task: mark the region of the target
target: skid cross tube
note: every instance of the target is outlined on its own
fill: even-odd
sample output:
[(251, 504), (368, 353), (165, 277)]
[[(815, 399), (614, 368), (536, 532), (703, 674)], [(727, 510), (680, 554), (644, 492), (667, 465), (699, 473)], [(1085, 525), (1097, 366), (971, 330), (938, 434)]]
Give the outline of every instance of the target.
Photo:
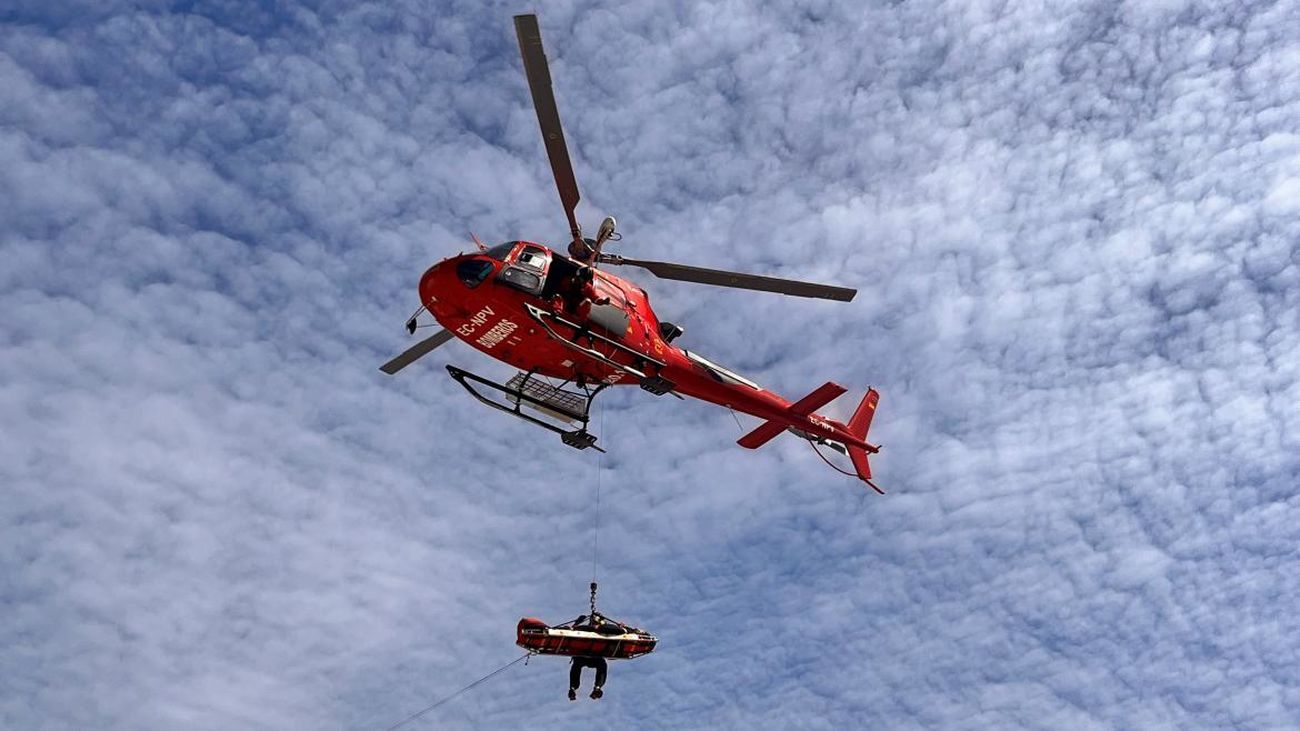
[[(587, 432), (590, 405), (595, 396), (609, 385), (602, 383), (586, 394), (586, 403), (582, 413), (575, 413), (556, 404), (552, 404), (527, 394), (523, 390), (535, 371), (529, 371), (518, 389), (513, 389), (449, 364), (446, 367), (451, 377), (455, 380), (480, 402), (560, 435), (564, 443), (578, 449), (592, 448), (604, 453), (604, 449), (595, 445), (596, 437)], [(560, 412), (582, 423), (578, 430), (565, 430), (543, 420), (522, 412), (522, 407), (524, 400), (544, 410)], [(513, 397), (515, 402), (513, 407), (507, 406), (483, 395), (471, 385), (470, 381), (489, 387)]]
[[(545, 311), (531, 304), (525, 304), (528, 313), (545, 331), (554, 340), (583, 355), (618, 371), (642, 379), (651, 378), (645, 372), (633, 366), (619, 363), (597, 350), (580, 345), (575, 341), (579, 336), (599, 341), (631, 357), (634, 361), (639, 361), (653, 365), (657, 369), (665, 368), (665, 363), (635, 350), (613, 339), (592, 331), (591, 329), (569, 321), (553, 313)], [(549, 323), (548, 318), (575, 331), (573, 339), (567, 338), (556, 332)]]

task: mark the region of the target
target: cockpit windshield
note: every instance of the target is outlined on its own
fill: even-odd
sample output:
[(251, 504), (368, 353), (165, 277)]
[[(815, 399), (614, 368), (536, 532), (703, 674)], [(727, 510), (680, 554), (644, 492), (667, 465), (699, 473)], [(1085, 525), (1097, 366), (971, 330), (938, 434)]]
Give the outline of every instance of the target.
[(456, 270), (458, 278), (468, 288), (472, 289), (478, 286), (495, 268), (492, 262), (478, 257), (463, 260), (458, 264)]

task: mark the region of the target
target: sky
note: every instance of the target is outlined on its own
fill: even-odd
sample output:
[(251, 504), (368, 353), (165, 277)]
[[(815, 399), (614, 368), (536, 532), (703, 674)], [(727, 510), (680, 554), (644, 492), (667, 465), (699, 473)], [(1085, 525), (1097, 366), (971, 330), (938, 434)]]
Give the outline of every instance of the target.
[[(1300, 39), (1300, 2), (1087, 2), (601, 2), (142, 2), (16, 0), (0, 10), (0, 728), (383, 729), (516, 658), (514, 626), (523, 615), (558, 623), (584, 612), (594, 565), (601, 611), (658, 635), (654, 654), (612, 665), (604, 700), (566, 701), (566, 662), (539, 656), (414, 720), (408, 728), (1251, 728), (1300, 727)], [(869, 384), (882, 394), (871, 437), (885, 447), (872, 463), (885, 497), (831, 470), (791, 436), (751, 453), (733, 442), (758, 422), (708, 405), (617, 388), (598, 399), (592, 424), (608, 456), (568, 449), (551, 435), (481, 407), (443, 374), (447, 362), (502, 379), (512, 371), (456, 341), (391, 379), (377, 367), (410, 344), (403, 328), (423, 269), (481, 239), (561, 242), (567, 233), (519, 60), (511, 15), (538, 12), (589, 228), (615, 214), (625, 236), (616, 253), (858, 287), (851, 305), (664, 282), (631, 270), (661, 317), (686, 326), (680, 343), (793, 399), (832, 379), (850, 390), (825, 413), (845, 418)]]

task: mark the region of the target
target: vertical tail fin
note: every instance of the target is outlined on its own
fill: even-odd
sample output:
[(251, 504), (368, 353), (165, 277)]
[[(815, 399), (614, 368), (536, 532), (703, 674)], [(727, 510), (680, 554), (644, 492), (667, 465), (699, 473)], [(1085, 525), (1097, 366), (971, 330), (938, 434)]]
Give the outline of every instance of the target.
[[(879, 393), (873, 388), (869, 388), (847, 425), (848, 431), (854, 436), (865, 441), (874, 415), (879, 398)], [(873, 481), (868, 456), (868, 450), (854, 445), (847, 445), (848, 452), (858, 476), (878, 493), (885, 494)], [(871, 448), (870, 452), (875, 453), (879, 448)]]
[(879, 398), (879, 393), (873, 388), (869, 388), (847, 425), (850, 432), (855, 436), (865, 440), (871, 424)]

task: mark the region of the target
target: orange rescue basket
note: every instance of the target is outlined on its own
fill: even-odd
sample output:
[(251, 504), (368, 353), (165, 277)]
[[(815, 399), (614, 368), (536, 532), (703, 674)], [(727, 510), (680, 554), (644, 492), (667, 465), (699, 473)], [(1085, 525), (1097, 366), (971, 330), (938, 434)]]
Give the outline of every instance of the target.
[(538, 654), (591, 657), (596, 656), (615, 659), (629, 659), (650, 653), (656, 646), (657, 638), (641, 630), (612, 622), (608, 622), (596, 629), (582, 629), (570, 627), (551, 627), (537, 618), (522, 618), (517, 627), (517, 645)]

